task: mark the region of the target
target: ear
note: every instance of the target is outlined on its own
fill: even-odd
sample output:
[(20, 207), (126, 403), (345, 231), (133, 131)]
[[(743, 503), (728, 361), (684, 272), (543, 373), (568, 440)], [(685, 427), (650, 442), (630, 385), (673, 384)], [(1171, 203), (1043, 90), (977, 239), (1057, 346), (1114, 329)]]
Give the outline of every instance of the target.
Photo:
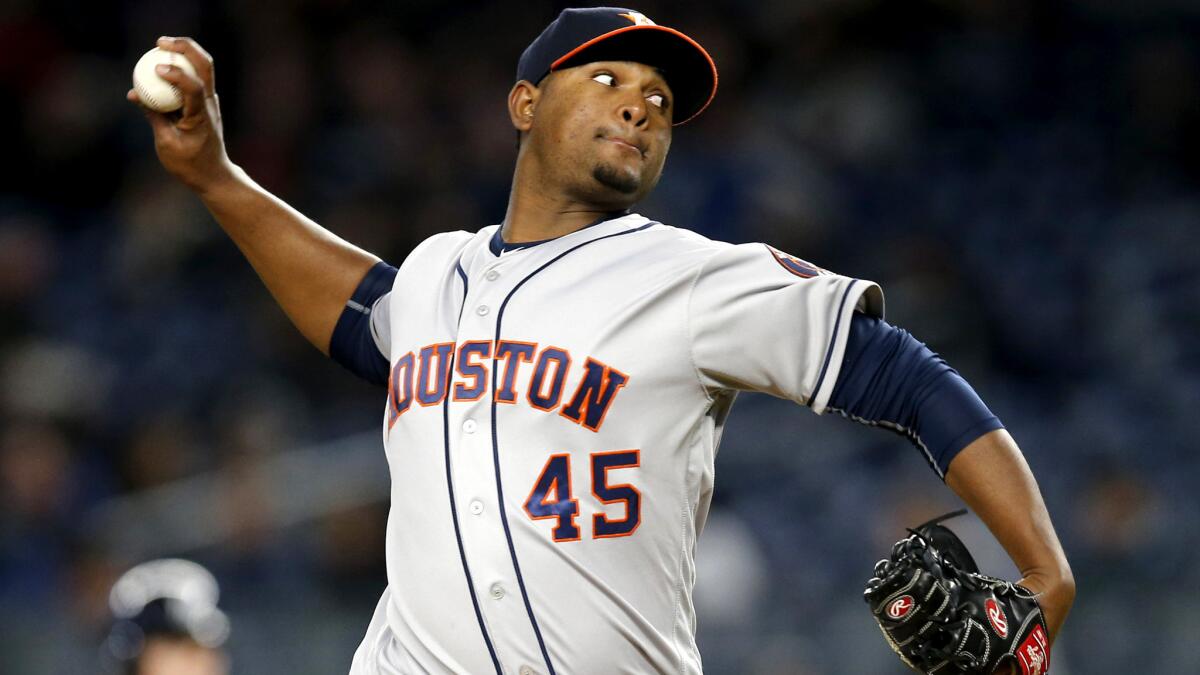
[(518, 132), (528, 132), (533, 124), (534, 109), (541, 94), (540, 89), (527, 81), (523, 80), (516, 83), (511, 90), (508, 99), (508, 108), (512, 125)]

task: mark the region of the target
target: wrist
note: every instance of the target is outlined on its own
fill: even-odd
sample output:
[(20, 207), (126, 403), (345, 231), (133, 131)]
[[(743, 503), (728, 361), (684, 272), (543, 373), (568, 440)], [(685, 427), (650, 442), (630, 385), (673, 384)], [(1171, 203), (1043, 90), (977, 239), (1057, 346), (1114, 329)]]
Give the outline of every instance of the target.
[(1075, 591), (1075, 584), (1073, 576), (1069, 568), (1051, 573), (1040, 571), (1028, 573), (1019, 583), (1030, 590), (1035, 592), (1042, 596), (1047, 596), (1057, 601), (1070, 603), (1074, 599)]
[(221, 198), (220, 196), (240, 187), (244, 187), (248, 181), (248, 177), (242, 168), (226, 159), (218, 170), (212, 172), (202, 181), (188, 186), (206, 203), (212, 200)]
[(1069, 568), (1052, 572), (1031, 572), (1017, 583), (1023, 587), (1037, 594), (1037, 600), (1044, 614), (1051, 641), (1055, 639), (1074, 601), (1076, 591), (1074, 578)]

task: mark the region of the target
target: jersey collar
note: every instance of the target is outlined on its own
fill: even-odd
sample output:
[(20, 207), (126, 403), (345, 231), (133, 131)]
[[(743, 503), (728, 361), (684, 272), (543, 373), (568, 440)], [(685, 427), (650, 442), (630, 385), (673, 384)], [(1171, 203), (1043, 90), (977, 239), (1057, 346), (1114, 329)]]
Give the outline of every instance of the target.
[[(495, 231), (489, 242), (489, 249), (493, 255), (499, 257), (501, 253), (533, 247), (557, 239), (555, 238), (530, 242), (508, 243), (504, 241), (502, 236), (503, 222)], [(593, 221), (576, 232), (580, 231), (611, 220), (629, 215), (632, 210), (626, 210), (610, 212)], [(569, 236), (573, 232), (562, 236)]]

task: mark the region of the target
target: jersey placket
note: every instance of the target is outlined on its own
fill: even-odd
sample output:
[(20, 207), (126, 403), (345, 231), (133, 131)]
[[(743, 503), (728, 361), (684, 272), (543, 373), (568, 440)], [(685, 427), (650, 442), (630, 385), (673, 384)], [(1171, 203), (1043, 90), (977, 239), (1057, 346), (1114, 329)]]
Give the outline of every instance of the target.
[[(470, 568), (475, 593), (489, 634), (505, 672), (545, 672), (545, 667), (521, 591), (505, 531), (503, 505), (498, 502), (497, 477), (493, 459), (492, 404), (502, 373), (495, 357), (498, 344), (492, 341), (487, 362), (488, 379), (484, 395), (473, 401), (454, 400), (448, 409), (448, 444), (462, 544)], [(466, 294), (458, 326), (457, 342), (494, 339), (500, 306), (519, 280), (520, 260), (505, 256), (488, 262), (468, 273)]]

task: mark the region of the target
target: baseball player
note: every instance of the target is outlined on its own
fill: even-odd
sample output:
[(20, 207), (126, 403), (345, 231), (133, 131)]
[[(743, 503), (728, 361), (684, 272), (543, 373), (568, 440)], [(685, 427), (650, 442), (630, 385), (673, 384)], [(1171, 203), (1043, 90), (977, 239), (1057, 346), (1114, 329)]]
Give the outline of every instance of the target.
[(222, 647), (230, 632), (229, 620), (217, 605), (219, 590), (216, 580), (209, 571), (196, 563), (180, 559), (158, 559), (142, 563), (125, 572), (112, 587), (109, 600), (114, 622), (101, 650), (107, 672), (125, 675), (228, 675), (229, 660)]
[(417, 246), (397, 269), (326, 231), (259, 187), (226, 156), (211, 57), (191, 38), (161, 38), (158, 45), (191, 59), (197, 78), (169, 66), (159, 71), (185, 95), (183, 113), (176, 119), (147, 111), (162, 165), (197, 193), (307, 340), (361, 376), (388, 388), (380, 428), (393, 483), (386, 539), (388, 583), (350, 669), (354, 675), (406, 673), (700, 673), (692, 595), (695, 550), (713, 491), (713, 464), (724, 421), (739, 390), (761, 391), (905, 434), (917, 445), (936, 472), (979, 514), (1024, 573), (1023, 584), (1040, 593), (1052, 634), (1060, 627), (1073, 597), (1073, 579), (1033, 478), (1012, 438), (959, 375), (910, 335), (883, 322), (883, 296), (876, 284), (835, 274), (764, 244), (730, 245), (655, 221), (630, 209), (654, 190), (676, 127), (699, 115), (715, 97), (718, 75), (712, 58), (696, 41), (629, 8), (565, 9), (523, 52), (506, 106), (519, 143), (508, 208), (501, 224), (437, 234)]

